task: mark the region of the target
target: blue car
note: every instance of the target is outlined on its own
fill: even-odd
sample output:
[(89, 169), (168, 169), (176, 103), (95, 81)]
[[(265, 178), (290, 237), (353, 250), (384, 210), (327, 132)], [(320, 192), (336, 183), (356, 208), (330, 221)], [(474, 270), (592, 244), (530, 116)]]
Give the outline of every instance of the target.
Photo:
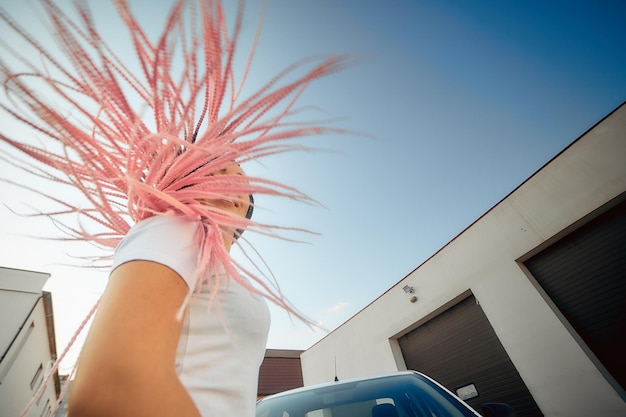
[[(460, 399), (434, 380), (418, 372), (407, 371), (383, 376), (354, 379), (294, 389), (263, 398), (257, 403), (256, 417), (480, 417), (481, 415)], [(505, 404), (491, 403), (482, 405), (484, 417), (508, 417), (514, 415), (512, 408)]]

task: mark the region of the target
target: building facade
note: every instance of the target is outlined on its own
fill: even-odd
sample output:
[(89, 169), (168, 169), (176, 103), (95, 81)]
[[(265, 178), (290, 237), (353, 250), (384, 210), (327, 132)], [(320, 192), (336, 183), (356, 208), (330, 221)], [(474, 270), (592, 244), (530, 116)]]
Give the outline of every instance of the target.
[(594, 126), (421, 265), (361, 311), (301, 355), (305, 385), (331, 381), (335, 374), (335, 362), (339, 379), (414, 369), (429, 374), (475, 406), (483, 402), (506, 402), (514, 407), (517, 416), (626, 416), (626, 338), (624, 334), (626, 327), (626, 102)]
[(264, 359), (260, 367), (259, 372), (257, 395), (257, 399), (291, 389), (298, 388), (303, 386), (303, 381), (300, 356), (303, 351), (299, 350), (266, 349)]
[[(19, 416), (38, 390), (56, 357), (56, 349), (51, 294), (42, 290), (50, 274), (0, 267), (0, 360), (0, 414), (4, 416)], [(29, 417), (47, 417), (51, 415), (52, 409), (57, 400), (60, 390), (60, 382), (56, 372), (50, 383), (48, 383), (43, 394), (34, 404), (27, 415)]]

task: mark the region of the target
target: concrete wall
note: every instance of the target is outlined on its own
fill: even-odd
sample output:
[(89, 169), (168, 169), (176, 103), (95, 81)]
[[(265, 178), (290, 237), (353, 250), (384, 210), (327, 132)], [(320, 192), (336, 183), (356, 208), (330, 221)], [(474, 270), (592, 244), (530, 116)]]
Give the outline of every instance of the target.
[[(0, 268), (0, 343), (0, 352), (2, 356), (0, 362), (0, 416), (18, 416), (33, 397), (48, 370), (55, 355), (51, 348), (51, 337), (48, 326), (50, 322), (46, 316), (46, 300), (42, 293), (42, 288), (49, 275), (34, 272)], [(39, 400), (31, 409), (27, 416), (49, 416), (47, 409), (52, 407), (57, 397), (55, 383), (53, 379)], [(36, 376), (39, 366), (43, 366), (41, 373)]]
[[(470, 291), (475, 295), (500, 340), (538, 405), (546, 416), (626, 415), (626, 403), (588, 356), (556, 312), (550, 306), (528, 277), (519, 259), (556, 239), (581, 219), (626, 191), (626, 104), (622, 106), (575, 142), (427, 261), (359, 313), (301, 355), (305, 385), (333, 380), (335, 357), (340, 378), (363, 376), (405, 369), (405, 364), (396, 339), (447, 308), (452, 300)], [(415, 287), (415, 294), (407, 294), (402, 289), (406, 284)], [(415, 304), (408, 301), (412, 295), (419, 297)]]

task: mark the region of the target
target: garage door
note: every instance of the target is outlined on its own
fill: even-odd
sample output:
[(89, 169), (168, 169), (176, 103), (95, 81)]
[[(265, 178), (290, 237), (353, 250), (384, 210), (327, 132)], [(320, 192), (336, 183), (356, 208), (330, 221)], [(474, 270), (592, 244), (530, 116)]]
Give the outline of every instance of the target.
[(503, 402), (513, 406), (517, 417), (544, 416), (541, 412), (498, 339), (492, 327), (474, 297), (470, 296), (431, 320), (400, 338), (399, 343), (408, 369), (420, 371), (434, 378), (453, 392), (463, 387), (466, 392), (475, 390), (479, 396), (466, 401), (475, 408), (480, 409), (480, 404), (486, 402)]
[(624, 334), (626, 327), (626, 201), (618, 205), (526, 261), (525, 265), (554, 304), (591, 351), (621, 388), (626, 391), (626, 361), (623, 356), (626, 351), (626, 338)]

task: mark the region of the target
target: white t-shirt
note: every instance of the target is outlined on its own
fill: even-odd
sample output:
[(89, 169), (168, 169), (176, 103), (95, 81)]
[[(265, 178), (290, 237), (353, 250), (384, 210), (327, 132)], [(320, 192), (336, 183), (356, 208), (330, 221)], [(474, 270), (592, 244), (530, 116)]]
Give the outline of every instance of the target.
[[(186, 388), (203, 417), (227, 416), (254, 417), (258, 380), (258, 371), (264, 356), (270, 319), (268, 307), (263, 297), (253, 294), (234, 280), (225, 280), (216, 301), (209, 302), (211, 295), (207, 285), (203, 285), (201, 291), (194, 294), (188, 305), (177, 351), (176, 366), (181, 382)], [(180, 217), (162, 215), (149, 218), (133, 226), (127, 235), (120, 243), (115, 251), (113, 268), (131, 260), (147, 260), (162, 264), (177, 272), (190, 288), (196, 288), (197, 251), (194, 244), (198, 223), (194, 221)]]

